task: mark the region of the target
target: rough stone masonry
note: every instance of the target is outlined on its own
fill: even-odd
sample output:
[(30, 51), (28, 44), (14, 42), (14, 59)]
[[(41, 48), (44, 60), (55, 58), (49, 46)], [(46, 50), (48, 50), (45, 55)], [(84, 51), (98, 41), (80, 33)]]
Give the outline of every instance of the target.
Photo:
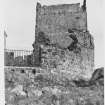
[(80, 3), (73, 4), (69, 4), (49, 5), (51, 6), (43, 5), (43, 6), (39, 3), (37, 3), (36, 10), (36, 17), (35, 36), (35, 41), (33, 44), (34, 60), (33, 62), (35, 66), (37, 66), (41, 67), (50, 71), (54, 71), (60, 73), (58, 74), (62, 74), (62, 73), (69, 78), (84, 77), (89, 77), (89, 79), (92, 72), (93, 72), (94, 62), (94, 41), (92, 35), (89, 33), (87, 25), (87, 15), (86, 4), (86, 0), (84, 0), (83, 4), (80, 8)]

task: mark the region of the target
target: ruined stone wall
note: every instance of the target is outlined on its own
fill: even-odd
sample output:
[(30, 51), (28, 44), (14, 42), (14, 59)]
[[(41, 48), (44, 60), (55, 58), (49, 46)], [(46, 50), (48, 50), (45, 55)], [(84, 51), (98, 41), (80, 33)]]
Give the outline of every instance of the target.
[(60, 35), (66, 35), (66, 33), (69, 27), (71, 29), (73, 28), (81, 30), (86, 30), (87, 28), (87, 20), (86, 15), (87, 15), (86, 11), (83, 11), (82, 8), (81, 8), (79, 3), (75, 4), (69, 4), (59, 5), (45, 6), (41, 6), (41, 4), (37, 4), (36, 10), (37, 8), (36, 19), (36, 34), (35, 34), (37, 37), (38, 33), (38, 32), (42, 31), (43, 32), (51, 38), (52, 41), (55, 36), (57, 38), (53, 40), (55, 41)]
[[(36, 12), (36, 18), (35, 37), (35, 41), (33, 45), (34, 49), (35, 60), (35, 64), (38, 63), (39, 63), (42, 68), (50, 69), (56, 69), (56, 71), (69, 71), (68, 75), (70, 72), (69, 78), (72, 74), (75, 77), (80, 74), (83, 75), (88, 74), (93, 71), (94, 63), (94, 43), (93, 38), (87, 29), (87, 12), (85, 7), (85, 10), (83, 5), (81, 8), (79, 3), (75, 4), (65, 4), (61, 5), (41, 6), (41, 4), (39, 3), (37, 3)], [(75, 46), (71, 51), (67, 48), (72, 44), (73, 40), (73, 39), (69, 37), (70, 33), (68, 32), (68, 28), (69, 29), (73, 30), (73, 35), (74, 33), (78, 41), (76, 49)], [(39, 50), (40, 48), (40, 52)]]
[[(58, 73), (59, 71), (62, 72), (67, 73), (68, 77), (73, 78), (80, 76), (83, 77), (83, 76), (87, 78), (90, 78), (91, 76), (92, 71), (93, 73), (94, 61), (94, 43), (90, 43), (93, 42), (93, 39), (91, 35), (87, 32), (83, 33), (78, 33), (77, 36), (79, 42), (78, 43), (78, 48), (74, 49), (75, 50), (70, 51), (66, 48), (63, 49), (57, 46), (58, 45), (54, 46), (53, 45), (51, 46), (47, 46), (49, 47), (43, 46), (42, 51), (42, 68), (49, 68), (49, 70), (56, 70)], [(65, 44), (64, 46), (66, 46)]]
[(14, 64), (14, 52), (5, 52), (4, 55), (5, 62), (4, 63), (5, 66), (11, 66), (9, 65), (13, 66)]

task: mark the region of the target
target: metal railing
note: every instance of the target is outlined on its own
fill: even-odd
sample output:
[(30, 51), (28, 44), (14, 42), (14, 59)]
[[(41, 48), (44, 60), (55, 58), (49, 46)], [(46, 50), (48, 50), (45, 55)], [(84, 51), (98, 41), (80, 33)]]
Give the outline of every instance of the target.
[(4, 59), (5, 63), (4, 61), (5, 64), (3, 65), (8, 66), (13, 66), (26, 67), (33, 67), (33, 51), (31, 50), (17, 50), (5, 49), (4, 52)]

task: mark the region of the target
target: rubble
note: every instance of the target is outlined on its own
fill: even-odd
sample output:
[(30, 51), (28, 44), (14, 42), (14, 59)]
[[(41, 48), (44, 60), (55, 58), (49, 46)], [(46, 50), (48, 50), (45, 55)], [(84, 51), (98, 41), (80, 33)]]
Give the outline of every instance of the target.
[[(19, 80), (14, 82), (16, 83), (13, 83), (14, 87), (8, 87), (10, 86), (9, 84), (6, 88), (6, 101), (7, 105), (11, 104), (12, 105), (30, 105), (30, 103), (37, 105), (52, 105), (67, 105), (65, 104), (76, 105), (95, 105), (100, 104), (98, 105), (103, 105), (104, 87), (104, 85), (101, 85), (100, 82), (97, 78), (101, 76), (99, 79), (103, 78), (101, 75), (101, 72), (103, 76), (104, 76), (102, 72), (103, 69), (99, 69), (101, 68), (94, 70), (93, 74), (95, 73), (95, 75), (92, 75), (92, 77), (88, 80), (84, 79), (76, 80), (74, 81), (80, 82), (78, 86), (77, 83), (72, 80), (72, 81), (64, 77), (52, 74), (53, 73), (47, 73), (35, 75), (34, 83), (33, 80), (26, 74), (27, 81), (22, 81), (24, 80), (23, 78), (21, 82), (20, 76), (22, 76), (23, 75), (20, 71), (18, 74), (18, 76), (20, 72), (20, 74), (21, 75), (16, 78)], [(92, 79), (92, 82), (94, 79), (95, 83), (93, 84), (89, 84)], [(10, 71), (5, 72), (9, 75)], [(6, 80), (6, 84), (8, 81), (9, 77)], [(96, 82), (100, 83), (97, 86)], [(95, 78), (95, 79), (92, 78), (96, 77)]]

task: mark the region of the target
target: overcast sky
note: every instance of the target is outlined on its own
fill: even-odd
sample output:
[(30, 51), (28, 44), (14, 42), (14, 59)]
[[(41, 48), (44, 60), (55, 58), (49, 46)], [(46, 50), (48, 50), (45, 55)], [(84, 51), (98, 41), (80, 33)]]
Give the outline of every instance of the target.
[[(28, 49), (32, 50), (32, 43), (34, 42), (35, 38), (35, 24), (36, 2), (38, 1), (34, 0), (5, 0), (5, 7), (4, 5), (5, 11), (5, 25), (4, 27), (8, 35), (7, 40), (7, 48), (12, 49)], [(95, 63), (96, 67), (99, 67), (104, 65), (103, 57), (104, 55), (104, 51), (103, 53), (104, 45), (103, 47), (104, 41), (103, 23), (103, 13), (102, 15), (103, 7), (103, 0), (87, 0), (87, 4), (88, 20), (88, 28), (90, 32), (93, 36), (95, 41)], [(80, 2), (82, 5), (83, 0), (47, 0), (38, 0), (43, 4), (49, 5), (53, 4), (76, 3)]]

